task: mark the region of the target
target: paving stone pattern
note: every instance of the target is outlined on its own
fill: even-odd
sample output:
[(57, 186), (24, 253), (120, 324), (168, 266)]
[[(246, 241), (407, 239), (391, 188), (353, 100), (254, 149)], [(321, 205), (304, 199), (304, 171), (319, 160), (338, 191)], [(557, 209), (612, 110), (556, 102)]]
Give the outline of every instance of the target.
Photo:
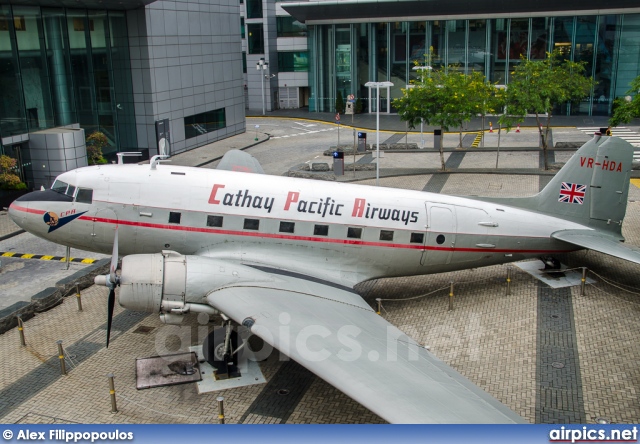
[(537, 384), (536, 409), (536, 423), (585, 423), (585, 418), (578, 350), (574, 325), (571, 293), (569, 288), (553, 289), (540, 282), (538, 286), (538, 306), (537, 363), (536, 380)]
[(247, 411), (240, 419), (239, 423), (286, 423), (309, 387), (317, 377), (311, 372), (294, 361), (290, 360), (284, 363), (273, 378), (266, 385)]

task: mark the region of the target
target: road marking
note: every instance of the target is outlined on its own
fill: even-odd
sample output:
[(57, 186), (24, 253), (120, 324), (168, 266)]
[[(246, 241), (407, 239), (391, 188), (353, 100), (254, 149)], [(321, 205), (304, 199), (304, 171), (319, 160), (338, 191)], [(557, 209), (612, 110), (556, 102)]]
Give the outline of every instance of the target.
[[(50, 261), (55, 261), (66, 262), (67, 258), (66, 257), (46, 255), (27, 254), (14, 252), (0, 252), (0, 256), (5, 257), (10, 257), (22, 259), (36, 259)], [(78, 263), (91, 264), (95, 263), (99, 259), (87, 258), (77, 258), (71, 257), (70, 262)]]

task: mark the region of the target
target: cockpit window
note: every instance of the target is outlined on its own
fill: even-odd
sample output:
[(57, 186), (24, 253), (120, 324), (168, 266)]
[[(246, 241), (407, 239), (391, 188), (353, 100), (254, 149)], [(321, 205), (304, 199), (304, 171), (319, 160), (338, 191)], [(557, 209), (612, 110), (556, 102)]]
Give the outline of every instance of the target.
[(76, 197), (76, 202), (90, 204), (92, 203), (92, 197), (93, 189), (79, 188)]
[(66, 194), (67, 189), (69, 185), (67, 183), (60, 180), (55, 180), (55, 181), (51, 188), (54, 191), (58, 192), (62, 194)]
[(52, 190), (62, 194), (66, 194), (68, 196), (72, 197), (75, 193), (76, 187), (60, 180), (55, 180), (55, 181), (51, 188)]

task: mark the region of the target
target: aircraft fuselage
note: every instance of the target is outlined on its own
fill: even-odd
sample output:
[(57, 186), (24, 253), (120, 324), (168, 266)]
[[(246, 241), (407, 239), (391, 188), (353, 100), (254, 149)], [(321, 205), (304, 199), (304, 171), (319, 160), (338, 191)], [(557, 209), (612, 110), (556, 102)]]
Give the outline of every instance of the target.
[(69, 184), (66, 196), (61, 189), (34, 192), (13, 203), (9, 210), (11, 217), (26, 230), (48, 240), (75, 248), (105, 253), (111, 252), (115, 228), (118, 227), (120, 254), (155, 253), (165, 250), (231, 260), (247, 264), (268, 265), (272, 262), (283, 268), (309, 275), (326, 276), (349, 285), (375, 277), (429, 274), (501, 263), (574, 250), (572, 246), (550, 238), (552, 231), (587, 228), (579, 224), (530, 211), (492, 203), (425, 192), (196, 168), (161, 165), (154, 169), (147, 165), (109, 165), (83, 168), (63, 174), (57, 180)]

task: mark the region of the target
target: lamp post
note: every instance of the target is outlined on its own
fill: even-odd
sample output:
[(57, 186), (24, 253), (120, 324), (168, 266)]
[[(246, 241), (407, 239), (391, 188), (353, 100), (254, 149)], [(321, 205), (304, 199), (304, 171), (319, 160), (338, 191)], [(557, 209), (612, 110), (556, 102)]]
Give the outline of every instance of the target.
[(260, 73), (261, 78), (262, 96), (262, 115), (266, 115), (265, 106), (264, 83), (264, 82), (266, 75), (265, 71), (269, 70), (268, 69), (268, 62), (266, 62), (264, 58), (262, 58), (257, 62), (256, 67), (256, 68)]
[[(427, 66), (416, 66), (412, 68), (415, 71), (419, 71), (421, 74), (421, 81), (425, 80), (424, 79), (424, 72), (426, 69), (429, 73), (430, 76), (430, 72), (433, 68), (429, 65), (425, 65)], [(425, 146), (423, 132), (423, 118), (421, 118), (421, 123), (420, 127), (421, 133), (421, 143), (420, 148), (424, 148)]]
[(376, 142), (377, 146), (376, 151), (376, 186), (380, 185), (379, 184), (379, 168), (380, 164), (379, 145), (379, 126), (380, 104), (380, 87), (390, 87), (394, 85), (392, 82), (368, 82), (364, 85), (370, 88), (371, 87), (375, 87), (377, 91), (376, 94)]

